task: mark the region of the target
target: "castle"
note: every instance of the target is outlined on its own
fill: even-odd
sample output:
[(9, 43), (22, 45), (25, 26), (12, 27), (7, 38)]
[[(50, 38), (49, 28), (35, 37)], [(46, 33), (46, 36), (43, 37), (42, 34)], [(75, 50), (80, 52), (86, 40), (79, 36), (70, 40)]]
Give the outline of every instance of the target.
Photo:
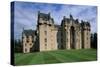
[(50, 15), (50, 13), (46, 14), (44, 13), (40, 13), (40, 10), (38, 13), (37, 25), (37, 29), (35, 30), (23, 30), (22, 35), (22, 41), (23, 49), (23, 53), (27, 53), (37, 51), (48, 51), (53, 50), (66, 49), (70, 50), (71, 49), (87, 49), (91, 48), (90, 43), (90, 32), (91, 28), (90, 23), (82, 20), (80, 24), (78, 19), (74, 19), (72, 15), (71, 14), (69, 18), (67, 18), (64, 16), (61, 22), (61, 25), (56, 25), (54, 24), (54, 20)]

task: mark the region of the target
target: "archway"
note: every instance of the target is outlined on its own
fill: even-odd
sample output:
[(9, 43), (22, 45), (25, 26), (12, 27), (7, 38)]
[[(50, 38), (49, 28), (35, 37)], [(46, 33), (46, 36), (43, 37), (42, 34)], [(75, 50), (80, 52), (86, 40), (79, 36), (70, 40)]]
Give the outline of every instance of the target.
[(71, 49), (75, 49), (75, 28), (72, 26), (71, 25), (70, 32), (70, 47)]

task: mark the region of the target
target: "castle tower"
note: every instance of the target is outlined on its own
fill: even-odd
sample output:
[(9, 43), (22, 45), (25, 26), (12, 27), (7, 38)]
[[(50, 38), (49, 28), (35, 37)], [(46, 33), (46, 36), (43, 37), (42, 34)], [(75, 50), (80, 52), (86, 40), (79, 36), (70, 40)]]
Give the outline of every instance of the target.
[(91, 28), (90, 30), (91, 27), (89, 22), (81, 21), (81, 23), (79, 23), (78, 19), (74, 19), (74, 17), (70, 14), (69, 18), (67, 18), (64, 16), (61, 22), (61, 25), (54, 24), (54, 20), (55, 19), (51, 18), (50, 13), (47, 14), (38, 12), (37, 27), (37, 29), (35, 30), (24, 30), (23, 28), (22, 37), (23, 53), (28, 53), (32, 51), (32, 52), (35, 51), (47, 51), (61, 49), (83, 49), (81, 48), (87, 49), (91, 47), (90, 44), (90, 34), (91, 32), (90, 33)]
[(54, 26), (54, 21), (52, 17), (51, 19), (50, 13), (46, 14), (38, 12), (38, 20), (37, 21), (38, 23), (37, 28), (38, 26), (38, 30), (39, 44), (39, 50), (42, 51), (55, 50), (57, 49), (57, 41), (56, 37), (57, 31)]
[(68, 17), (67, 19), (64, 15), (61, 25), (62, 31), (62, 48), (67, 49), (81, 49), (81, 31), (80, 24), (77, 18), (76, 21), (71, 14), (69, 19)]
[(62, 49), (70, 49), (70, 37), (69, 34), (70, 36), (69, 28), (70, 22), (69, 18), (67, 18), (64, 16), (62, 21), (61, 24), (62, 37)]
[(90, 34), (91, 36), (90, 31), (90, 23), (89, 22), (81, 21), (82, 23), (81, 22), (82, 32), (82, 48), (83, 48), (87, 49), (91, 47), (90, 44)]
[(22, 41), (23, 49), (23, 53), (30, 53), (31, 52), (33, 48), (32, 48), (35, 42), (35, 31), (31, 30), (23, 30), (22, 35)]

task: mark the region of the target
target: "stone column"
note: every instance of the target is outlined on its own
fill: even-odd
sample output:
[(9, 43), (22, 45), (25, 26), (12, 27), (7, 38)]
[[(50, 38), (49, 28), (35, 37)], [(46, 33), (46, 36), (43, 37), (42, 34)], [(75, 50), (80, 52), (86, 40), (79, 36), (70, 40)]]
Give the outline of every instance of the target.
[[(68, 28), (68, 32), (66, 40), (66, 45), (67, 49), (70, 49), (70, 30)], [(67, 40), (68, 40), (68, 41), (67, 42)]]
[(76, 49), (81, 49), (81, 35), (80, 31), (76, 31), (76, 40), (75, 38), (76, 42), (75, 40), (76, 44), (74, 45), (76, 45)]
[(74, 43), (75, 47), (75, 49), (79, 49), (79, 42), (78, 44), (79, 37), (78, 39), (79, 35), (78, 37), (78, 32), (79, 31), (75, 30), (75, 39), (74, 37), (75, 41), (75, 45)]
[(81, 31), (79, 31), (79, 36), (80, 34), (79, 41), (80, 39), (79, 45), (80, 45), (79, 49), (82, 49), (82, 42), (81, 37), (82, 39)]

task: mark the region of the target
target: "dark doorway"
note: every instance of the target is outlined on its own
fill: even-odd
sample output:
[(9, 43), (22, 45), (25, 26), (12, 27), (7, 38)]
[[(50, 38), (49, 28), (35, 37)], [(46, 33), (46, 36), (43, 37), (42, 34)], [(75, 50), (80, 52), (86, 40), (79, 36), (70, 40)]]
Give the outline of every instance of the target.
[(73, 26), (71, 26), (70, 33), (70, 47), (73, 49), (75, 49), (75, 30)]

